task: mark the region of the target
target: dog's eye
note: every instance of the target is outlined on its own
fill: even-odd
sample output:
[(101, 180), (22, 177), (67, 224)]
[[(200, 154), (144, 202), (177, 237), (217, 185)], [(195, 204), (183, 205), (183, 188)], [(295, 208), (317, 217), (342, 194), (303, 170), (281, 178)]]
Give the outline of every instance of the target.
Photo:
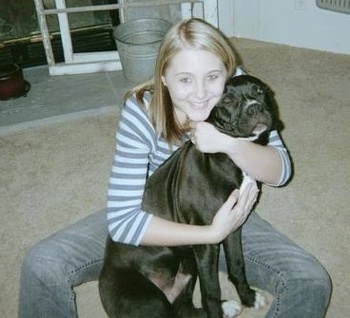
[(227, 104), (232, 103), (235, 99), (234, 100), (234, 95), (232, 94), (225, 94), (222, 98), (221, 103), (223, 104)]
[(226, 96), (226, 97), (223, 98), (222, 102), (223, 104), (227, 104), (231, 102), (231, 99), (230, 98)]

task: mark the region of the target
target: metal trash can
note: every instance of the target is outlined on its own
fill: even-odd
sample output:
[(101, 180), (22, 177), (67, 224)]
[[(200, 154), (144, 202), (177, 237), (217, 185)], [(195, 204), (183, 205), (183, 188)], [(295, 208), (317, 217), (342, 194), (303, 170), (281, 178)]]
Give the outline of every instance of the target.
[(117, 26), (114, 32), (114, 35), (123, 71), (124, 76), (129, 84), (137, 84), (147, 80), (153, 75), (155, 67), (155, 62), (157, 57), (160, 44), (164, 36), (173, 23), (162, 19), (144, 18), (143, 19), (131, 20)]

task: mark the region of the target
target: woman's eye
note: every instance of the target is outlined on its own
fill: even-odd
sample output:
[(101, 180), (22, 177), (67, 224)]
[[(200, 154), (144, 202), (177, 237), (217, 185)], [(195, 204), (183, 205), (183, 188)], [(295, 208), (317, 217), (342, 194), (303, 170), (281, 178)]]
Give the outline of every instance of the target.
[(181, 77), (180, 82), (185, 83), (190, 83), (191, 82), (190, 78), (182, 78)]
[(216, 80), (218, 77), (218, 75), (214, 74), (212, 75), (210, 75), (209, 74), (208, 79), (212, 81), (212, 80)]

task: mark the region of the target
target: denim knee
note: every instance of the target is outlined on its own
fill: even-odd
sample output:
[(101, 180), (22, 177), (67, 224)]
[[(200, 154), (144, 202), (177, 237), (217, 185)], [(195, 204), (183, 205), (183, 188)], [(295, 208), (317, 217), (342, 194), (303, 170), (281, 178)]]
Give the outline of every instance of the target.
[(299, 260), (299, 267), (295, 264), (290, 266), (288, 272), (278, 273), (280, 278), (276, 286), (275, 300), (267, 317), (292, 317), (315, 318), (321, 318), (325, 316), (329, 304), (332, 287), (331, 278), (325, 269), (315, 260), (311, 258), (303, 262)]
[(75, 317), (75, 313), (74, 296), (68, 282), (67, 277), (65, 277), (65, 271), (63, 262), (60, 262), (60, 257), (53, 257), (52, 251), (43, 244), (39, 243), (28, 251), (24, 258), (21, 269), (20, 285), (18, 309), (18, 317), (22, 318), (37, 317)]
[(312, 281), (313, 290), (317, 289), (319, 293), (324, 295), (325, 301), (328, 301), (330, 297), (332, 289), (332, 282), (330, 277), (327, 271), (320, 265), (319, 265), (317, 269), (314, 270), (314, 274), (310, 276)]
[(63, 285), (67, 279), (65, 273), (65, 266), (63, 260), (61, 263), (59, 255), (55, 255), (55, 252), (44, 244), (40, 243), (31, 248), (25, 255), (22, 265), (21, 270), (21, 288), (34, 288), (32, 289), (41, 288), (38, 286), (49, 285), (54, 285), (58, 283)]
[(316, 293), (324, 296), (325, 301), (329, 299), (332, 287), (331, 279), (328, 273), (321, 264), (316, 261), (312, 261), (304, 264), (303, 268), (300, 268), (291, 266), (286, 278), (286, 280), (282, 280), (280, 287), (284, 288), (288, 288), (288, 285), (294, 282), (300, 282), (300, 284), (296, 284), (293, 288), (300, 288), (303, 292)]
[(310, 271), (308, 279), (304, 279), (304, 284), (303, 293), (306, 294), (306, 297), (310, 296), (310, 297), (318, 299), (320, 305), (323, 304), (325, 312), (328, 307), (332, 290), (332, 284), (331, 277), (321, 264), (317, 263), (312, 269), (312, 271)]

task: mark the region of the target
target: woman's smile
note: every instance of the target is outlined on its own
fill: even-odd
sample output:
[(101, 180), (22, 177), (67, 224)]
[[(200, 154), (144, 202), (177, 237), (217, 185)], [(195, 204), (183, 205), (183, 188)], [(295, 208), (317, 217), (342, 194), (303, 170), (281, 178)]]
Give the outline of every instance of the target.
[(189, 104), (193, 107), (191, 108), (198, 109), (204, 108), (208, 106), (209, 99), (207, 99), (203, 101), (190, 101)]

